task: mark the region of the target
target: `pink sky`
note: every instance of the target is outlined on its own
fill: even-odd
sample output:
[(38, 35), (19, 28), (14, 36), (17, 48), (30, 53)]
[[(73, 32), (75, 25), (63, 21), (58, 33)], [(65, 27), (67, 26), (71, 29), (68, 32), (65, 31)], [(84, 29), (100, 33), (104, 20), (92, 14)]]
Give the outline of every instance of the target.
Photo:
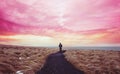
[(120, 45), (120, 0), (71, 0), (0, 0), (0, 44), (19, 45), (39, 46), (57, 46), (58, 43), (61, 42), (66, 46), (76, 46), (103, 45)]

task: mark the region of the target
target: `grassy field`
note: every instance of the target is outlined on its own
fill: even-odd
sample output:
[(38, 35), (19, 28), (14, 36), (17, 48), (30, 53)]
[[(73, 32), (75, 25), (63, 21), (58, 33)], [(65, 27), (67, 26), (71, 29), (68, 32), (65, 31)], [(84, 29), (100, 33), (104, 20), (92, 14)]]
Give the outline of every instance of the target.
[[(25, 74), (35, 74), (35, 72), (42, 68), (48, 55), (53, 53), (57, 52), (57, 49), (43, 48), (25, 47), (18, 47), (12, 46), (9, 46), (5, 47), (0, 47), (0, 74), (16, 74), (20, 72), (24, 73)], [(66, 59), (71, 63), (77, 68), (85, 72), (85, 74), (120, 74), (120, 51), (116, 51), (96, 50), (77, 50), (73, 49), (75, 50), (67, 50), (64, 54)]]
[(76, 67), (79, 69), (84, 71), (85, 73), (86, 74), (120, 74), (120, 51), (113, 51), (109, 50), (111, 51), (103, 50), (70, 50), (65, 53), (66, 59), (70, 62)]
[(35, 72), (36, 71), (41, 68), (44, 64), (45, 60), (49, 54), (56, 52), (55, 49), (41, 48), (35, 48), (29, 47), (31, 48), (27, 47), (0, 47), (0, 74), (6, 74), (10, 73), (11, 74), (16, 74), (17, 71), (20, 71), (24, 73), (25, 74), (34, 74)]

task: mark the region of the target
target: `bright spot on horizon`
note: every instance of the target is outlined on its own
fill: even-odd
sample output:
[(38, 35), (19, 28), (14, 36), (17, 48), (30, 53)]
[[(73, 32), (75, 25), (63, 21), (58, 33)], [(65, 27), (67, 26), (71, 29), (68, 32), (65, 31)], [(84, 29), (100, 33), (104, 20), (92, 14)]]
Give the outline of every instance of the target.
[(18, 45), (37, 46), (56, 46), (60, 42), (64, 44), (62, 45), (69, 46), (91, 46), (91, 45), (95, 46), (106, 45), (110, 46), (112, 45), (116, 46), (116, 45), (120, 46), (120, 0), (102, 0), (98, 1), (94, 0), (25, 0), (27, 1), (21, 0), (0, 0), (0, 27), (0, 44)]

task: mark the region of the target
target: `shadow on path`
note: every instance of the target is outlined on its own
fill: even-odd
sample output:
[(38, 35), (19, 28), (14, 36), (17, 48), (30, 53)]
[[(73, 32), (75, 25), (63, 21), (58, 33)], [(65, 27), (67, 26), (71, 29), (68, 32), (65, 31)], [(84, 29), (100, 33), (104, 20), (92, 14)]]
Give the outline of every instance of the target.
[(45, 64), (41, 70), (36, 73), (37, 74), (84, 74), (84, 72), (77, 69), (70, 63), (66, 60), (64, 54), (63, 54), (65, 51), (61, 52), (54, 53), (48, 56), (48, 57)]

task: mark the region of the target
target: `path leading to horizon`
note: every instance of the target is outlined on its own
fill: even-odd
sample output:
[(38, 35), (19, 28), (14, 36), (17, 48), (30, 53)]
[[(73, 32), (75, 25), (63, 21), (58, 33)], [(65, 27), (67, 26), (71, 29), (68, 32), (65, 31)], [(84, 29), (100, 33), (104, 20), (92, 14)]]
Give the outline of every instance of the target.
[(62, 52), (59, 52), (49, 55), (47, 59), (46, 58), (46, 62), (41, 70), (40, 70), (35, 74), (84, 74), (84, 72), (77, 69), (70, 63), (66, 60), (64, 54)]

